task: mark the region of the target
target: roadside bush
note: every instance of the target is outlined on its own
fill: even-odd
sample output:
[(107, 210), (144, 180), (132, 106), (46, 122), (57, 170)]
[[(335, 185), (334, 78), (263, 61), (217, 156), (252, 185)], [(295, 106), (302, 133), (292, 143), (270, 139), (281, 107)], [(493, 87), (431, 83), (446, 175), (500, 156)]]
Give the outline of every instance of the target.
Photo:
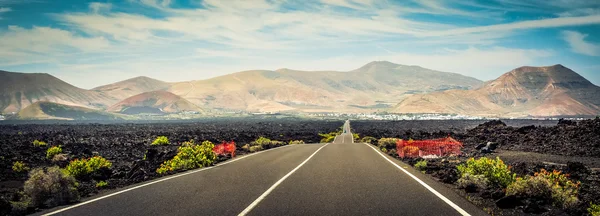
[(33, 143), (34, 146), (37, 147), (42, 147), (47, 146), (47, 143), (42, 141), (36, 140), (34, 140)]
[(427, 161), (425, 160), (421, 160), (419, 161), (416, 163), (415, 163), (414, 167), (418, 170), (422, 171), (426, 169), (427, 167)]
[(384, 146), (383, 148), (382, 146), (381, 151), (387, 154), (388, 152), (388, 151)]
[(356, 142), (360, 140), (360, 138), (359, 134), (355, 133), (352, 133), (353, 137), (353, 140)]
[(102, 188), (108, 186), (108, 183), (105, 181), (100, 181), (96, 183), (96, 188)]
[(178, 152), (176, 156), (169, 160), (164, 162), (160, 166), (156, 171), (159, 174), (164, 174), (168, 172), (198, 168), (209, 166), (216, 160), (217, 156), (213, 151), (214, 145), (211, 141), (204, 141), (201, 145), (186, 146), (182, 146), (178, 148)]
[(65, 169), (71, 175), (76, 178), (83, 178), (98, 172), (103, 169), (109, 169), (112, 167), (112, 163), (106, 159), (99, 156), (95, 156), (88, 159), (77, 159), (73, 160), (69, 163)]
[(30, 170), (31, 169), (27, 166), (21, 161), (16, 161), (13, 163), (12, 170), (17, 173), (25, 172)]
[(249, 144), (245, 144), (245, 145), (241, 147), (244, 151), (250, 151), (250, 145)]
[(464, 174), (461, 178), (457, 180), (457, 185), (459, 188), (474, 192), (478, 190), (484, 190), (488, 188), (489, 188), (490, 183), (488, 179), (483, 175), (472, 175), (468, 173)]
[(151, 145), (169, 145), (170, 143), (167, 137), (165, 136), (158, 136), (152, 143)]
[(254, 145), (257, 145), (265, 147), (265, 146), (269, 146), (271, 142), (271, 140), (267, 138), (260, 136), (262, 137), (260, 137), (251, 143)]
[(402, 152), (403, 151), (405, 155), (419, 155), (419, 148), (416, 146), (406, 146), (402, 148)]
[(592, 216), (600, 216), (600, 205), (595, 204), (591, 203), (590, 202), (590, 207), (587, 209), (588, 213)]
[(47, 159), (53, 159), (55, 155), (57, 155), (61, 153), (62, 153), (62, 149), (61, 146), (52, 146), (51, 148), (47, 149), (46, 156)]
[(551, 200), (555, 205), (566, 209), (575, 205), (578, 201), (577, 195), (578, 191), (579, 183), (575, 183), (568, 179), (567, 175), (563, 174), (559, 171), (548, 172), (542, 169), (541, 171), (533, 176), (528, 176), (524, 178), (519, 178), (505, 190), (507, 195), (515, 195), (521, 198), (534, 198), (538, 199)]
[(249, 151), (251, 152), (255, 152), (263, 150), (263, 147), (259, 145), (255, 145), (257, 146), (250, 146)]
[(359, 142), (363, 143), (374, 144), (375, 141), (377, 141), (377, 139), (373, 137), (369, 136), (364, 136), (366, 137), (361, 138)]
[(52, 207), (69, 203), (79, 200), (79, 195), (77, 189), (78, 184), (75, 179), (66, 172), (62, 170), (59, 167), (55, 166), (54, 167), (42, 168), (38, 168), (31, 171), (29, 179), (24, 184), (24, 193), (31, 201), (31, 205), (36, 207), (39, 206)]
[(304, 144), (306, 143), (302, 140), (290, 140), (289, 143), (289, 145), (296, 144)]
[(337, 129), (339, 130), (336, 131), (324, 134), (323, 133), (319, 133), (319, 136), (323, 137), (320, 142), (321, 143), (330, 143), (334, 141), (336, 136), (341, 135), (343, 132), (343, 126)]
[(466, 164), (462, 164), (457, 167), (461, 177), (466, 174), (475, 175), (482, 175), (489, 180), (492, 185), (490, 186), (496, 186), (504, 188), (511, 184), (515, 181), (516, 175), (510, 171), (510, 169), (500, 158), (496, 158), (495, 160), (483, 157), (476, 160), (473, 157), (467, 160)]
[(384, 147), (388, 149), (396, 148), (396, 143), (401, 139), (395, 138), (382, 138), (378, 140), (378, 147), (382, 148), (383, 147)]
[(185, 147), (189, 146), (193, 146), (196, 145), (195, 140), (191, 139), (193, 140), (183, 142), (183, 143), (180, 145)]

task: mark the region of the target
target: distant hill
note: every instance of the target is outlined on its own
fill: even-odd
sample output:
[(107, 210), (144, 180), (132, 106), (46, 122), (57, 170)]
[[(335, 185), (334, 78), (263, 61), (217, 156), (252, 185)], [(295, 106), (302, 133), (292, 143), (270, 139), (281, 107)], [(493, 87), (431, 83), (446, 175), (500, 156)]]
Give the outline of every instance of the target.
[(108, 108), (108, 111), (113, 112), (118, 112), (124, 114), (140, 114), (144, 113), (151, 114), (155, 114), (178, 113), (187, 111), (198, 112), (202, 112), (202, 109), (179, 96), (166, 91), (154, 91), (152, 92), (147, 92), (132, 96)]
[(103, 93), (78, 88), (48, 74), (42, 73), (20, 73), (0, 71), (0, 113), (4, 113), (17, 112), (26, 107), (38, 101), (48, 101), (68, 105), (82, 106), (84, 107), (101, 109), (117, 101)]
[(50, 102), (45, 102), (39, 101), (30, 105), (23, 109), (14, 116), (13, 119), (24, 120), (48, 120), (52, 119), (61, 120), (119, 120), (126, 119), (126, 117), (121, 115), (100, 111), (83, 107), (72, 106)]
[(542, 67), (521, 67), (511, 71), (492, 81), (486, 83), (483, 87), (473, 90), (455, 90), (415, 95), (408, 98), (397, 105), (392, 111), (399, 113), (453, 113), (473, 115), (510, 117), (541, 116), (559, 116), (596, 115), (600, 114), (600, 88), (570, 69), (560, 65)]
[(172, 84), (165, 82), (147, 77), (143, 76), (140, 76), (115, 83), (97, 87), (90, 90), (103, 93), (119, 100), (119, 101), (124, 99), (141, 93), (155, 91), (164, 90), (168, 89)]
[(245, 71), (205, 80), (176, 83), (167, 90), (203, 107), (221, 109), (269, 112), (287, 111), (291, 110), (303, 112), (331, 112), (364, 111), (383, 108), (396, 104), (406, 97), (416, 93), (422, 93), (455, 89), (469, 89), (480, 86), (484, 83), (473, 78), (453, 73), (441, 72), (427, 69), (416, 66), (407, 66), (384, 61), (375, 61), (355, 70), (347, 72), (325, 71), (299, 71), (287, 69), (280, 69), (275, 71), (263, 70)]

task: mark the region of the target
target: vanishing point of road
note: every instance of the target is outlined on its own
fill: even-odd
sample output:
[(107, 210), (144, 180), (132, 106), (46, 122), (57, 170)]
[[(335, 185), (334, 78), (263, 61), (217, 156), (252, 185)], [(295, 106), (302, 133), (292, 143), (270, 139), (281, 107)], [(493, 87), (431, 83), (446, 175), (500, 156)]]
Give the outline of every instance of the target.
[(387, 215), (484, 215), (487, 214), (445, 186), (416, 171), (407, 165), (384, 154), (367, 144), (354, 142), (348, 120), (344, 125), (344, 133), (336, 137), (332, 144), (323, 144), (290, 145), (239, 157), (212, 167), (198, 169), (123, 188), (108, 194), (92, 197), (77, 204), (55, 208), (37, 214), (50, 215), (193, 215)]

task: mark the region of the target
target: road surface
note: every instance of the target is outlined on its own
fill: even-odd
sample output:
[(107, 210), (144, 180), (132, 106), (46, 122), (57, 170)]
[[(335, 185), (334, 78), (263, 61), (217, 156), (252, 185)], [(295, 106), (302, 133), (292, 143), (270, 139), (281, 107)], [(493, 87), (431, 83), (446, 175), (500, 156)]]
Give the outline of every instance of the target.
[(367, 144), (354, 143), (348, 121), (344, 125), (344, 133), (335, 138), (332, 144), (311, 144), (286, 146), (241, 157), (221, 165), (205, 169), (200, 169), (125, 188), (110, 194), (91, 198), (76, 205), (52, 209), (39, 213), (49, 215), (485, 215), (485, 213), (444, 186), (398, 161), (381, 153)]

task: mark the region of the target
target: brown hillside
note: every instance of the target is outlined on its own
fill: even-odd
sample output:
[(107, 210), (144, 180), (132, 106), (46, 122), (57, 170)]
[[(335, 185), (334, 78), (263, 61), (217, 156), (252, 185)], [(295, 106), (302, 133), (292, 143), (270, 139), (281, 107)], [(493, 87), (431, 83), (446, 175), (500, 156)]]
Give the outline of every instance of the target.
[(473, 90), (455, 90), (425, 94), (415, 95), (404, 100), (392, 110), (398, 113), (454, 113), (470, 115), (497, 116), (508, 117), (582, 115), (596, 115), (600, 113), (600, 87), (596, 86), (575, 72), (561, 65), (554, 65), (545, 67), (520, 67), (501, 76), (497, 79), (486, 83), (483, 87)]
[(0, 86), (0, 111), (5, 113), (16, 112), (29, 105), (38, 101), (47, 101), (70, 105), (92, 108), (103, 108), (117, 101), (103, 93), (78, 88), (48, 74), (42, 73), (20, 73), (0, 71), (0, 79), (2, 83)]
[(94, 88), (91, 90), (104, 93), (119, 100), (123, 100), (124, 99), (141, 93), (155, 91), (164, 90), (168, 89), (172, 84), (165, 82), (147, 77), (140, 76), (115, 83)]
[[(148, 111), (163, 113), (177, 113), (187, 111), (192, 111), (201, 112), (202, 110), (197, 106), (179, 96), (167, 91), (155, 91), (151, 92), (147, 92), (132, 96), (108, 108), (108, 111), (113, 112), (117, 112), (131, 114), (135, 114), (138, 112)], [(140, 111), (133, 111), (138, 110)]]
[(198, 105), (211, 108), (269, 112), (284, 111), (291, 110), (309, 112), (322, 111), (344, 112), (349, 111), (365, 111), (379, 105), (383, 106), (396, 104), (406, 97), (416, 93), (440, 91), (450, 89), (468, 89), (479, 86), (483, 83), (476, 79), (452, 73), (440, 72), (414, 66), (406, 66), (383, 61), (384, 62), (372, 62), (356, 70), (348, 72), (324, 71), (298, 71), (287, 69), (281, 69), (274, 71), (263, 70), (245, 71), (206, 80), (176, 83), (168, 90)]

